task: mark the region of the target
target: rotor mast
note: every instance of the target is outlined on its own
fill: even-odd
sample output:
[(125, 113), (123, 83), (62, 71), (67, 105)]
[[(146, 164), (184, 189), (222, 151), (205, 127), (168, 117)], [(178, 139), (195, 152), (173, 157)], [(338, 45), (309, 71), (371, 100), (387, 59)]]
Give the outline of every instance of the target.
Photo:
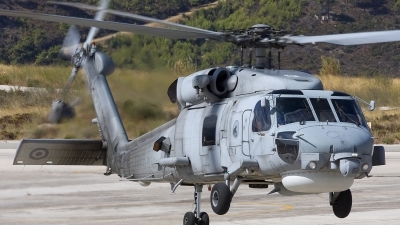
[[(256, 46), (255, 51), (256, 62), (254, 67), (258, 69), (265, 69), (266, 67), (266, 48), (264, 47)], [(271, 28), (270, 26), (263, 24), (257, 24), (252, 26), (252, 31), (256, 34), (262, 35), (263, 34), (266, 32), (268, 32)], [(271, 65), (269, 64), (268, 66), (270, 67)]]
[[(276, 31), (271, 27), (267, 25), (263, 24), (256, 24), (249, 29), (248, 34), (252, 36), (253, 41), (248, 41), (247, 44), (248, 45), (255, 48), (255, 54), (256, 60), (254, 68), (259, 69), (272, 69), (272, 48), (280, 48), (278, 49), (284, 48), (285, 45), (276, 42), (275, 38), (275, 34), (284, 33), (284, 31)], [(279, 57), (278, 61), (280, 61), (280, 54), (277, 56)], [(267, 49), (269, 50), (267, 56)], [(259, 41), (263, 39), (263, 42)]]

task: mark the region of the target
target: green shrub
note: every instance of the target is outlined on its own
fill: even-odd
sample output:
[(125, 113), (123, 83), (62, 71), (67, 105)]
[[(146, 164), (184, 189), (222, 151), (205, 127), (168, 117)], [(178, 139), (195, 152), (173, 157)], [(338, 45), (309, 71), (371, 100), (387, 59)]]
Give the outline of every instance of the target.
[(388, 137), (385, 138), (381, 141), (385, 144), (393, 144), (395, 142), (394, 138)]
[(66, 135), (65, 135), (64, 139), (75, 139), (76, 137), (76, 136), (72, 134), (68, 134)]
[(340, 75), (340, 71), (341, 69), (339, 60), (334, 57), (336, 56), (321, 56), (322, 63), (322, 67), (320, 71), (320, 75)]
[(0, 76), (0, 84), (3, 85), (7, 85), (11, 83), (11, 81), (10, 76), (5, 75), (1, 75), (3, 76)]
[(28, 78), (27, 82), (27, 86), (30, 87), (40, 87), (40, 81), (37, 79), (30, 79)]

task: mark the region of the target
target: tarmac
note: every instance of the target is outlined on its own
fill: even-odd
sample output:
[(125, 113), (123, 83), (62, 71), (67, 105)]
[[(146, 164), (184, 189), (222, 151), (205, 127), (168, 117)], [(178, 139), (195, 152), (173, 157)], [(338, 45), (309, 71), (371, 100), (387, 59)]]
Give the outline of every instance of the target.
[[(10, 149), (10, 143), (6, 145), (0, 144), (0, 148), (9, 148), (0, 150), (0, 224), (92, 224), (101, 225), (136, 224), (140, 225), (169, 224), (182, 224), (183, 216), (185, 212), (194, 210), (193, 197), (193, 187), (178, 187), (175, 194), (170, 194), (170, 185), (153, 183), (147, 187), (143, 187), (134, 182), (121, 181), (117, 175), (104, 176), (105, 167), (75, 166), (12, 166), (15, 151), (14, 147)], [(353, 196), (353, 205), (351, 214), (345, 220), (335, 217), (328, 202), (328, 194), (316, 194), (286, 197), (278, 194), (267, 195), (273, 187), (266, 189), (252, 189), (244, 185), (240, 186), (232, 202), (230, 210), (227, 214), (221, 216), (214, 214), (210, 206), (209, 197), (210, 193), (205, 186), (201, 197), (202, 211), (208, 212), (212, 225), (244, 224), (248, 225), (271, 224), (400, 224), (400, 152), (396, 150), (386, 152), (386, 165), (373, 168), (371, 173), (372, 177), (356, 180), (351, 188)]]

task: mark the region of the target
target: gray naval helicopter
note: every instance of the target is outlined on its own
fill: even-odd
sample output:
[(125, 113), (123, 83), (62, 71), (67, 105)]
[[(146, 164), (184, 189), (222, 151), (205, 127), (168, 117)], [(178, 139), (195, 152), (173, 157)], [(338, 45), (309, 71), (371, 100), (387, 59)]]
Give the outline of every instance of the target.
[[(273, 191), (286, 196), (328, 192), (328, 201), (337, 217), (344, 218), (349, 215), (352, 205), (352, 195), (350, 189), (355, 179), (367, 177), (373, 166), (385, 165), (385, 152), (382, 146), (373, 146), (373, 137), (358, 103), (359, 99), (343, 92), (324, 90), (320, 79), (308, 73), (288, 70), (274, 70), (269, 67), (267, 50), (273, 48), (283, 48), (288, 45), (324, 42), (342, 45), (353, 45), (396, 41), (400, 41), (400, 30), (315, 36), (293, 36), (265, 25), (256, 25), (247, 30), (224, 32), (216, 32), (107, 9), (107, 1), (103, 1), (99, 7), (73, 3), (57, 3), (98, 11), (94, 20), (54, 15), (5, 10), (0, 10), (0, 15), (65, 23), (92, 27), (85, 43), (74, 50), (72, 56), (73, 65), (72, 79), (80, 67), (84, 69), (97, 116), (92, 122), (98, 124), (101, 140), (51, 140), (25, 139), (19, 144), (13, 165), (90, 165), (107, 166), (105, 175), (116, 174), (125, 179), (146, 186), (153, 182), (171, 183), (171, 193), (181, 185), (194, 186), (195, 210), (184, 215), (183, 224), (209, 224), (208, 214), (201, 211), (201, 194), (204, 185), (212, 186), (210, 197), (211, 207), (216, 214), (222, 215), (228, 212), (232, 199), (241, 184), (254, 188), (266, 188), (270, 185), (274, 186)], [(178, 39), (193, 38), (204, 38), (232, 43), (243, 48), (255, 48), (255, 65), (251, 67), (229, 66), (225, 68), (217, 67), (196, 72), (186, 77), (180, 77), (172, 83), (168, 90), (169, 99), (178, 106), (180, 112), (178, 117), (132, 141), (128, 138), (106, 79), (114, 70), (114, 62), (105, 54), (96, 50), (95, 44), (91, 42), (98, 28)], [(157, 22), (174, 28), (159, 28), (106, 21), (102, 21), (106, 12), (147, 22)], [(374, 110), (374, 102), (370, 101), (369, 109)], [(74, 35), (69, 35), (68, 39), (74, 39)]]

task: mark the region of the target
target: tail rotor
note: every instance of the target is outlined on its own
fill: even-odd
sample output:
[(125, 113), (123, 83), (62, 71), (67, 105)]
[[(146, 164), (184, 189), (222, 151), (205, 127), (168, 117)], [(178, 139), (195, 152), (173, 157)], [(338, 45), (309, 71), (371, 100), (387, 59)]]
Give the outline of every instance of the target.
[[(64, 120), (70, 119), (75, 117), (75, 112), (74, 107), (79, 103), (80, 99), (76, 98), (71, 104), (67, 103), (68, 95), (74, 80), (80, 68), (81, 68), (84, 55), (89, 53), (89, 49), (92, 43), (91, 43), (96, 34), (98, 33), (99, 29), (95, 27), (91, 27), (88, 34), (87, 38), (83, 45), (80, 44), (80, 40), (81, 36), (76, 26), (71, 26), (68, 31), (65, 38), (61, 49), (60, 56), (63, 58), (69, 58), (73, 64), (73, 67), (69, 78), (66, 85), (62, 91), (61, 99), (57, 99), (52, 102), (52, 106), (48, 118), (50, 123), (59, 123)], [(94, 19), (99, 21), (103, 20), (106, 14), (106, 10), (109, 6), (110, 0), (101, 0)]]

